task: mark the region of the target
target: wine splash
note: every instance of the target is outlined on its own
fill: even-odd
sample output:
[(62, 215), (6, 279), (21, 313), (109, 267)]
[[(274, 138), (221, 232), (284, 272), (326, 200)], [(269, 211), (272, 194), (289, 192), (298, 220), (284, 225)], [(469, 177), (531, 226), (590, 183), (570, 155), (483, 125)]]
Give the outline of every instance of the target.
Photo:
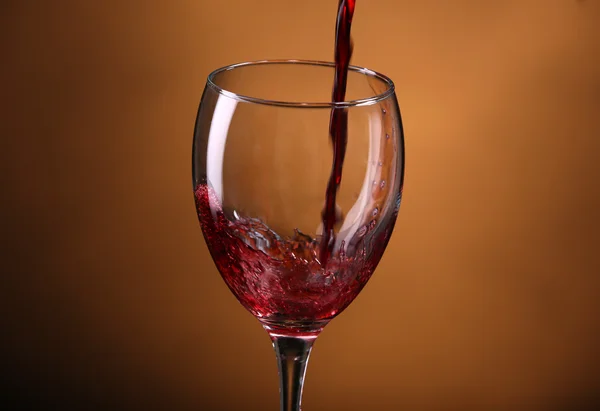
[(281, 237), (258, 219), (227, 212), (223, 208), (212, 188), (204, 183), (195, 188), (196, 207), (205, 239), (218, 270), (233, 293), (246, 309), (267, 326), (275, 324), (285, 327), (286, 333), (318, 333), (322, 327), (351, 303), (366, 284), (382, 256), (393, 227), (394, 219), (389, 220), (378, 228), (373, 224), (367, 224), (350, 239), (351, 246), (342, 247), (340, 251), (332, 254), (326, 267), (318, 258), (319, 245), (316, 240), (296, 230), (292, 238)]

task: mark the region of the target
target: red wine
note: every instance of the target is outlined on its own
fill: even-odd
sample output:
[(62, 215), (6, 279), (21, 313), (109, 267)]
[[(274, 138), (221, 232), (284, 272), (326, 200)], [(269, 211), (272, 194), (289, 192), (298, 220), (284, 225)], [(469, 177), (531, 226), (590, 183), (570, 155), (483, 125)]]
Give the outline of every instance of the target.
[[(337, 221), (336, 214), (336, 200), (337, 192), (341, 183), (343, 165), (347, 144), (348, 113), (346, 108), (334, 108), (331, 113), (330, 124), (330, 134), (333, 145), (333, 162), (330, 176), (326, 191), (326, 198), (325, 207), (322, 213), (323, 231), (320, 255), (321, 262), (326, 265), (335, 242), (334, 227)], [(351, 36), (351, 27), (355, 4), (355, 0), (340, 0), (339, 5), (336, 26), (335, 55), (335, 73), (332, 102), (344, 102), (346, 93), (349, 63), (353, 52), (353, 46)]]
[(374, 219), (355, 233), (354, 237), (332, 254), (326, 267), (319, 261), (318, 254), (319, 250), (318, 241), (296, 230), (291, 238), (281, 237), (258, 219), (246, 217), (223, 209), (214, 191), (207, 184), (199, 184), (195, 190), (196, 207), (205, 239), (213, 259), (224, 280), (238, 300), (272, 332), (280, 331), (289, 334), (316, 335), (323, 326), (351, 303), (368, 281), (381, 258), (394, 224), (395, 216), (376, 224)]
[[(348, 226), (335, 234), (334, 229), (340, 218), (335, 199), (342, 179), (342, 172), (348, 137), (348, 111), (344, 108), (332, 108), (330, 116), (329, 132), (333, 147), (333, 160), (326, 191), (326, 202), (321, 214), (323, 231), (315, 239), (297, 230), (286, 237), (274, 231), (259, 219), (244, 215), (233, 209), (226, 209), (205, 178), (195, 188), (196, 206), (203, 233), (213, 260), (227, 285), (244, 307), (257, 317), (272, 335), (316, 336), (325, 324), (345, 309), (356, 297), (370, 278), (381, 258), (393, 230), (399, 203), (386, 206), (380, 203), (364, 205), (362, 227)], [(332, 97), (333, 102), (345, 102), (349, 65), (353, 47), (350, 32), (356, 0), (340, 0), (336, 24), (335, 73)], [(373, 194), (384, 189), (386, 181), (373, 180)]]

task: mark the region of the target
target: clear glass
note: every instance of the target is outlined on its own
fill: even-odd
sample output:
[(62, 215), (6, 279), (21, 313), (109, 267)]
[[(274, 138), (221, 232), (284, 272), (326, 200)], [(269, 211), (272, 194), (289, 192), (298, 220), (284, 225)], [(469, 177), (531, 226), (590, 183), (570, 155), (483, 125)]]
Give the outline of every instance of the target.
[[(346, 308), (364, 287), (380, 260), (392, 233), (401, 200), (404, 169), (404, 143), (401, 119), (393, 82), (385, 76), (365, 68), (350, 67), (346, 102), (331, 103), (335, 65), (326, 62), (287, 60), (244, 63), (218, 69), (209, 75), (198, 113), (193, 145), (193, 184), (199, 218), (206, 242), (217, 268), (234, 295), (261, 323), (271, 336), (278, 359), (282, 411), (299, 410), (306, 365), (314, 341), (326, 324)], [(331, 173), (333, 154), (329, 126), (332, 110), (346, 110), (348, 117), (348, 138), (341, 183), (336, 199), (337, 221), (332, 252), (326, 263), (321, 263), (320, 245), (326, 188)]]

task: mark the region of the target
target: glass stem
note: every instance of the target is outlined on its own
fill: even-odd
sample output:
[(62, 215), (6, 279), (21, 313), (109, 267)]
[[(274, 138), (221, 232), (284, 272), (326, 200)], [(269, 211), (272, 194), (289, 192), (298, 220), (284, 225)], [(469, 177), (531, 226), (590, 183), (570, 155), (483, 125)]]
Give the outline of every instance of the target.
[(303, 386), (307, 365), (314, 340), (314, 338), (307, 339), (303, 338), (278, 336), (272, 336), (273, 345), (277, 356), (280, 381), (280, 406), (281, 411), (300, 411)]

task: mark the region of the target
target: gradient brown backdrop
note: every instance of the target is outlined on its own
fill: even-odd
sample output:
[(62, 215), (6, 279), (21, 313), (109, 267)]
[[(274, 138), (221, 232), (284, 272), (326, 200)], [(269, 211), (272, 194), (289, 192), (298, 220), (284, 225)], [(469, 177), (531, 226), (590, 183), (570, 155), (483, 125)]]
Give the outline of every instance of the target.
[[(2, 109), (2, 241), (1, 328), (2, 410), (36, 405), (38, 409), (171, 410), (276, 410), (278, 406), (276, 365), (267, 335), (231, 295), (210, 261), (195, 215), (191, 189), (191, 140), (197, 105), (209, 70), (229, 63), (260, 58), (332, 59), (335, 0), (60, 1), (3, 0), (0, 6)], [(304, 407), (307, 411), (334, 410), (523, 410), (574, 411), (599, 409), (600, 400), (600, 3), (596, 0), (457, 0), (453, 1), (359, 0), (354, 23), (355, 63), (384, 72), (395, 80), (405, 123), (407, 159), (405, 195), (395, 233), (378, 271), (354, 304), (325, 330), (315, 347), (307, 378)]]

